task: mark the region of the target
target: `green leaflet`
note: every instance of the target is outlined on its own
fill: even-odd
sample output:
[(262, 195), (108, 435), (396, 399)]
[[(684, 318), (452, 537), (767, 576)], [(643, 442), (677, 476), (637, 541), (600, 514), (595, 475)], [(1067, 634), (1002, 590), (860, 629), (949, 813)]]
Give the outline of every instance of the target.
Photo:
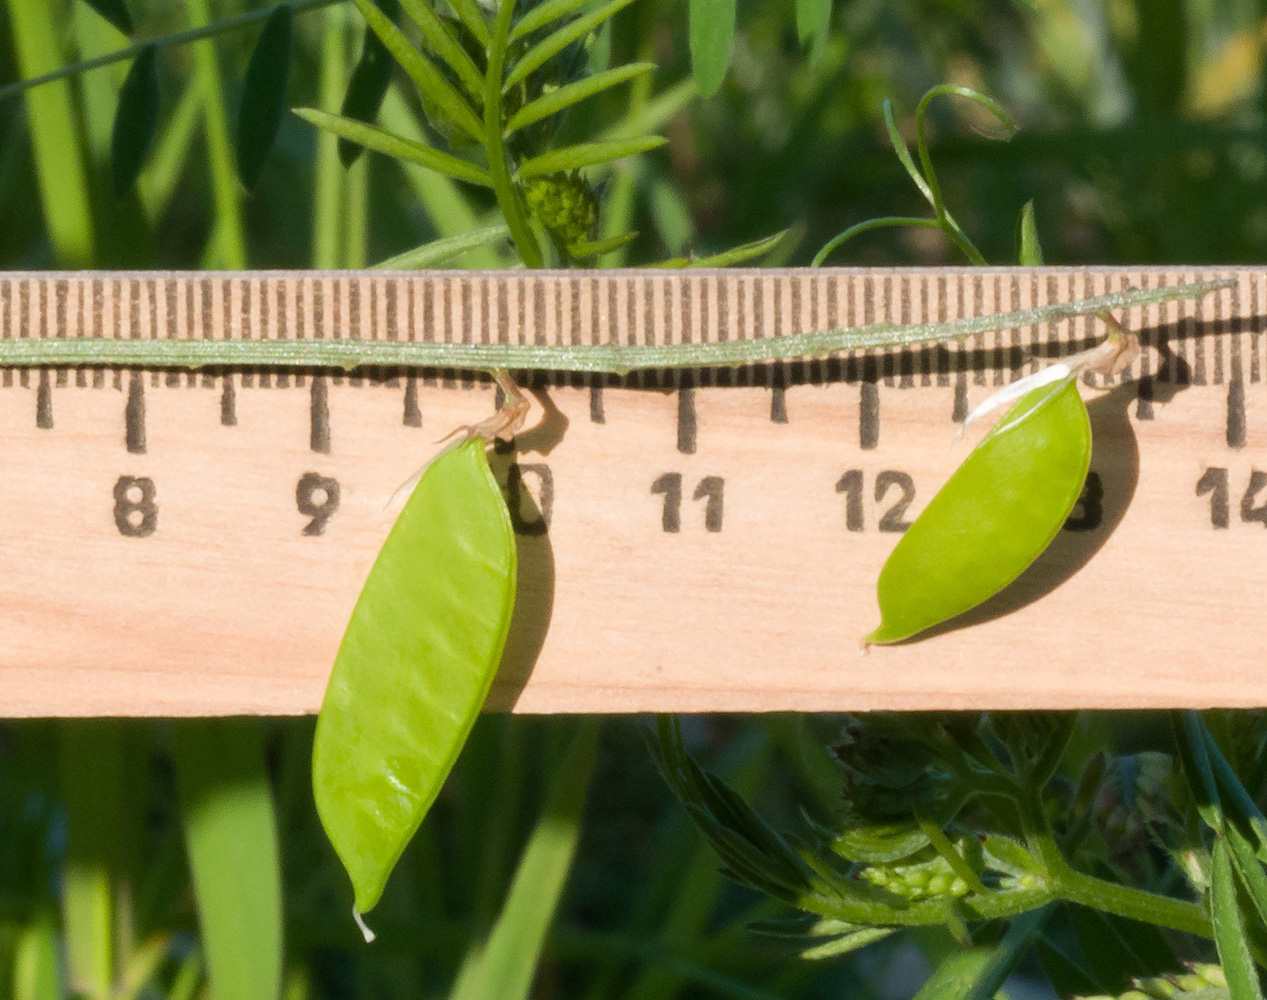
[(1245, 921), (1238, 898), (1236, 879), (1226, 838), (1216, 837), (1212, 850), (1210, 904), (1215, 943), (1220, 963), (1227, 980), (1230, 1000), (1262, 1000), (1263, 995), (1257, 971), (1249, 946)]
[(1030, 391), (1016, 403), (965, 460), (900, 540), (880, 573), (877, 590), (883, 623), (865, 639), (869, 643), (891, 643), (903, 640), (979, 605), (1015, 579), (1048, 547), (1073, 508), (1087, 474), (1091, 450), (1091, 426), (1075, 380), (1068, 378)]
[(155, 46), (151, 45), (144, 48), (134, 61), (121, 88), (112, 131), (111, 171), (115, 195), (122, 198), (132, 186), (143, 168), (145, 158), (154, 137), (159, 120), (160, 102)]
[(267, 19), (254, 49), (243, 80), (237, 124), (236, 147), (238, 175), (248, 190), (255, 186), (263, 170), (267, 157), (275, 142), (285, 110), (285, 97), (291, 56), (293, 11), (289, 5), (283, 3)]
[(356, 911), (366, 912), (378, 902), (389, 874), (441, 788), (481, 708), (497, 668), (509, 628), (516, 582), (516, 548), (510, 516), (487, 462), (485, 438), (476, 436), (443, 453), (425, 471), (380, 551), (354, 609), (334, 665), (317, 724), (313, 755), (313, 795), (325, 830), (352, 879)]

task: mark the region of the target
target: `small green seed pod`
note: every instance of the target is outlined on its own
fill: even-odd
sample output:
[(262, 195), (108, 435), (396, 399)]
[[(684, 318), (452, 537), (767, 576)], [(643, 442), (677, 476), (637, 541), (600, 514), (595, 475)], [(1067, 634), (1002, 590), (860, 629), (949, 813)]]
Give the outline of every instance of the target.
[(1010, 584), (1045, 550), (1061, 528), (1077, 500), (1088, 472), (1091, 449), (1091, 425), (1073, 376), (1032, 390), (1015, 404), (966, 459), (901, 538), (881, 571), (877, 588), (882, 624), (864, 640), (868, 645), (899, 642), (975, 607)]

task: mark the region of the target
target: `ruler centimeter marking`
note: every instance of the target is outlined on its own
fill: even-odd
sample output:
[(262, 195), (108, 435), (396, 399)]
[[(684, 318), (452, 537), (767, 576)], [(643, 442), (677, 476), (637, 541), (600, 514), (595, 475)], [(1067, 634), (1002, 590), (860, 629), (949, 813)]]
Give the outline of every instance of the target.
[[(901, 324), (1004, 311), (1129, 287), (1156, 287), (1192, 279), (1192, 273), (1149, 269), (1132, 272), (1075, 269), (1041, 279), (1005, 270), (973, 269), (945, 272), (829, 270), (797, 271), (547, 273), (539, 276), (442, 272), (406, 276), (384, 273), (111, 274), (0, 274), (0, 337), (94, 337), (144, 339), (197, 339), (215, 330), (224, 338), (277, 340), (302, 339), (430, 340), (449, 343), (644, 344), (722, 341), (888, 321)], [(602, 420), (602, 386), (680, 387), (680, 448), (689, 453), (694, 439), (693, 388), (763, 384), (772, 390), (770, 419), (787, 422), (785, 391), (789, 384), (862, 383), (859, 437), (865, 449), (878, 444), (878, 384), (908, 388), (955, 383), (953, 421), (966, 415), (968, 386), (1002, 385), (1022, 365), (1028, 351), (1091, 343), (1088, 318), (997, 334), (992, 349), (948, 347), (860, 352), (850, 356), (682, 372), (638, 372), (624, 378), (583, 373), (534, 375), (531, 382), (592, 387), (591, 418)], [(1181, 349), (1168, 357), (1167, 380), (1204, 385), (1209, 362), (1215, 384), (1223, 384), (1227, 341), (1234, 387), (1229, 396), (1229, 427), (1243, 425), (1242, 340), (1249, 340), (1251, 384), (1261, 380), (1259, 328), (1229, 336), (1223, 296), (1189, 306), (1194, 315), (1167, 323), (1167, 303), (1141, 314), (1158, 348), (1175, 336)], [(326, 377), (296, 372), (247, 371), (235, 375), (243, 388), (303, 386), (312, 379), (313, 450), (329, 450)], [(1, 371), (0, 385), (26, 387), (37, 377), (36, 426), (52, 428), (52, 388), (68, 385), (71, 369)], [(173, 371), (148, 373), (151, 386), (221, 386), (222, 423), (236, 422), (234, 375)], [(397, 370), (383, 375), (330, 375), (333, 383), (359, 385), (365, 377), (406, 384), (401, 418), (408, 426), (420, 426), (416, 376)], [(128, 379), (128, 451), (144, 449), (144, 381), (136, 372)], [(1139, 419), (1150, 419), (1153, 375), (1148, 354), (1118, 379), (1139, 381)], [(107, 372), (74, 369), (75, 386), (105, 387)], [(1253, 320), (1266, 276), (1245, 270)], [(1189, 344), (1184, 324), (1209, 318), (1209, 335)], [(476, 386), (471, 375), (450, 371), (440, 373), (444, 385)], [(1241, 316), (1241, 287), (1230, 290), (1230, 313)], [(110, 372), (115, 389), (123, 388), (124, 371)]]
[[(537, 272), (0, 273), (0, 338), (424, 340), (488, 344), (708, 343), (883, 322), (947, 321), (1120, 291), (1233, 275), (1236, 286), (1203, 298), (1119, 311), (1146, 349), (1120, 378), (1095, 378), (1097, 516), (1081, 513), (1004, 612), (933, 640), (855, 657), (856, 639), (874, 624), (873, 580), (893, 539), (963, 455), (944, 444), (973, 401), (1048, 358), (1095, 343), (1099, 324), (1087, 316), (980, 335), (965, 343), (688, 371), (638, 371), (624, 377), (527, 371), (519, 377), (553, 408), (494, 459), (512, 496), (524, 580), (518, 621), (492, 704), (524, 711), (588, 711), (918, 708), (1267, 703), (1256, 607), (1267, 588), (1267, 560), (1256, 553), (1257, 491), (1267, 489), (1267, 433), (1254, 419), (1267, 317), (1267, 267)], [(469, 370), (393, 367), (342, 373), (297, 369), (202, 370), (47, 367), (0, 369), (0, 441), (10, 476), (0, 480), (0, 511), (21, 512), (23, 528), (0, 542), (0, 690), (0, 714), (221, 714), (313, 711), (356, 590), (388, 526), (380, 508), (446, 431), (488, 412), (492, 383)]]

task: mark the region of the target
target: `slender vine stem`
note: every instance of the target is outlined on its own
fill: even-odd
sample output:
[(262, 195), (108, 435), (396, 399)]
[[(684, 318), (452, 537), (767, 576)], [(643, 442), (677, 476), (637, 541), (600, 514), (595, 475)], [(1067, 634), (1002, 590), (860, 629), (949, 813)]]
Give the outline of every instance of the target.
[(718, 342), (653, 345), (531, 345), (355, 340), (313, 340), (45, 338), (0, 338), (0, 367), (109, 365), (191, 369), (226, 366), (323, 368), (345, 370), (379, 366), (440, 367), (482, 371), (505, 369), (622, 374), (644, 369), (729, 367), (787, 359), (826, 357), (838, 352), (865, 349), (886, 349), (923, 344), (956, 342), (984, 332), (1047, 323), (1106, 310), (1200, 297), (1234, 285), (1234, 278), (1157, 288), (1122, 291), (1075, 301), (950, 321), (903, 325), (884, 323), (782, 336)]
[[(198, 27), (148, 40), (141, 41), (91, 59), (64, 66), (47, 73), (0, 87), (0, 101), (19, 95), (30, 89), (118, 62), (134, 60), (143, 50), (152, 47), (160, 49), (184, 45), (225, 33), (252, 23), (265, 20), (277, 10), (274, 5), (209, 23)], [(293, 0), (290, 5), (294, 14), (300, 14), (310, 10), (345, 2), (345, 0)]]
[(523, 211), (507, 162), (503, 138), (505, 126), (502, 113), (502, 90), (507, 50), (516, 0), (501, 0), (489, 47), (484, 92), (484, 140), (494, 192), (522, 260), (528, 268), (540, 268), (543, 262), (540, 249)]

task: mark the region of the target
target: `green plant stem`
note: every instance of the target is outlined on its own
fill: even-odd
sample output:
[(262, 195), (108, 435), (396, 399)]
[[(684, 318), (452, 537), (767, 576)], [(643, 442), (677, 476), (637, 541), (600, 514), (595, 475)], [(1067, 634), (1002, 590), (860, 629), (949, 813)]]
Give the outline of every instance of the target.
[(1124, 291), (1068, 302), (937, 323), (903, 325), (884, 323), (790, 335), (718, 342), (656, 345), (522, 345), (376, 340), (226, 340), (75, 338), (0, 338), (0, 366), (103, 365), (197, 369), (212, 366), (305, 367), (347, 370), (374, 366), (443, 367), (482, 371), (509, 369), (623, 374), (643, 369), (726, 367), (784, 359), (825, 357), (837, 352), (865, 349), (889, 349), (935, 342), (950, 343), (984, 332), (1047, 323), (1103, 310), (1200, 297), (1235, 284), (1234, 278), (1161, 288)]
[(1049, 865), (1053, 895), (1063, 900), (1122, 917), (1211, 939), (1213, 931), (1205, 907), (1198, 903), (1180, 900), (1109, 882), (1075, 871), (1061, 858), (1054, 872)]
[(527, 268), (539, 268), (543, 264), (540, 248), (525, 216), (507, 163), (503, 137), (505, 126), (502, 114), (502, 84), (515, 0), (501, 0), (489, 47), (484, 93), (484, 140), (494, 192), (520, 256)]
[[(150, 40), (144, 40), (88, 60), (84, 60), (35, 76), (0, 87), (0, 101), (16, 96), (37, 87), (118, 62), (134, 60), (146, 47), (168, 48), (187, 44), (216, 36), (259, 21), (265, 20), (275, 12), (277, 6), (269, 6), (240, 15), (212, 22)], [(291, 5), (294, 14), (300, 14), (310, 10), (344, 2), (346, 0), (294, 0)]]
[[(332, 133), (323, 129), (317, 131), (312, 214), (313, 224), (312, 262), (315, 269), (334, 269), (340, 265), (340, 225), (343, 215), (343, 169), (338, 156), (338, 138)], [(324, 111), (337, 112), (346, 86), (346, 66), (345, 22), (343, 10), (326, 10), (323, 15), (320, 72), (320, 92), (319, 107)]]

